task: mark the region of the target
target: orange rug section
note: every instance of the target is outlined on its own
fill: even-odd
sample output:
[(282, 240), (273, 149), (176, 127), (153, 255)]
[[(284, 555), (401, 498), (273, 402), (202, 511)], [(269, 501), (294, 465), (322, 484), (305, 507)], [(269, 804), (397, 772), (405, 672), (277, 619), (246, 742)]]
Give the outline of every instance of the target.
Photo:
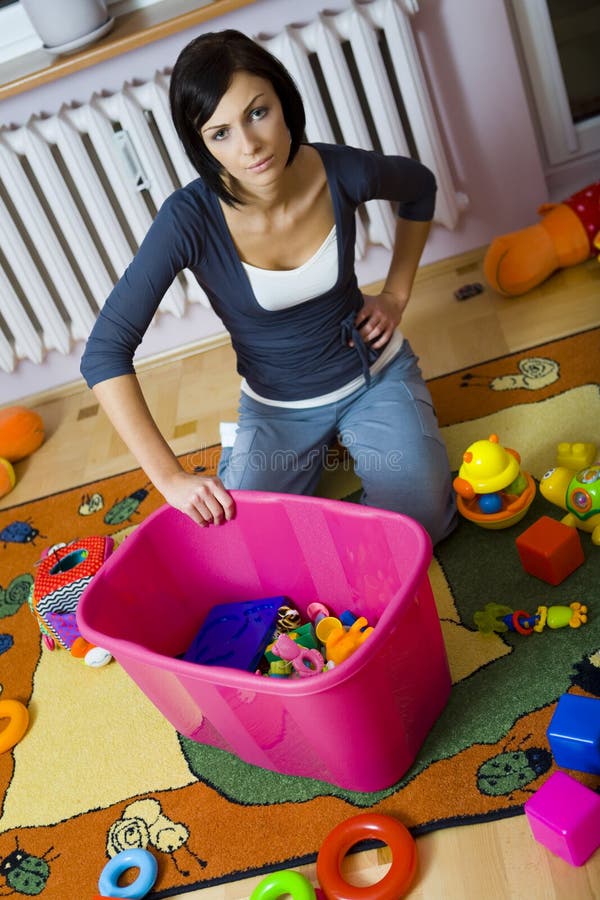
[(467, 421), (517, 405), (544, 400), (585, 384), (597, 384), (600, 380), (600, 327), (506, 356), (466, 369), (430, 380), (428, 386), (432, 395), (441, 426)]

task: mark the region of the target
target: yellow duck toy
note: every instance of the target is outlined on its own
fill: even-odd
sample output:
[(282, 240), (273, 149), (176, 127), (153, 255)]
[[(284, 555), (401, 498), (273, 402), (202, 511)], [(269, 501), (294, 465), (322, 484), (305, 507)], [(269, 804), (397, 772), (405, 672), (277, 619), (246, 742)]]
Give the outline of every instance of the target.
[(530, 474), (520, 469), (520, 455), (515, 449), (501, 446), (497, 434), (491, 434), (488, 439), (479, 440), (470, 445), (462, 456), (463, 461), (453, 485), (456, 494), (458, 510), (466, 518), (483, 528), (498, 529), (509, 527), (524, 517), (535, 496), (535, 483)]
[(495, 238), (491, 243), (484, 258), (483, 268), (485, 277), (491, 287), (503, 295), (515, 297), (524, 294), (540, 284), (557, 270), (584, 262), (600, 250), (600, 181), (584, 188), (561, 203), (542, 205), (538, 211), (542, 217), (539, 223)]

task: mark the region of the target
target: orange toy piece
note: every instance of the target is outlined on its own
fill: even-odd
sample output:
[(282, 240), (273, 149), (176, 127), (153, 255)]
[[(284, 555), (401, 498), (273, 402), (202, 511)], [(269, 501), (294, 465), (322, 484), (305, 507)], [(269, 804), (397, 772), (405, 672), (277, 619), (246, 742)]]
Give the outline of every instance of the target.
[(0, 733), (0, 754), (12, 749), (22, 738), (26, 732), (29, 724), (29, 711), (20, 701), (9, 699), (4, 700), (0, 700), (0, 719), (8, 719), (8, 723)]
[(600, 249), (600, 181), (586, 187), (559, 204), (543, 204), (538, 211), (542, 217), (540, 223), (494, 238), (485, 255), (483, 266), (485, 277), (492, 288), (507, 296), (519, 296), (539, 285), (557, 270), (584, 262)]
[(34, 411), (22, 406), (14, 406), (0, 410), (0, 456), (12, 462), (18, 461), (30, 455), (42, 445), (45, 436), (43, 420), (39, 414)]
[(373, 631), (373, 627), (369, 626), (366, 618), (360, 616), (352, 625), (348, 631), (342, 628), (334, 628), (329, 634), (326, 640), (326, 656), (328, 661), (338, 665), (354, 653), (362, 644)]

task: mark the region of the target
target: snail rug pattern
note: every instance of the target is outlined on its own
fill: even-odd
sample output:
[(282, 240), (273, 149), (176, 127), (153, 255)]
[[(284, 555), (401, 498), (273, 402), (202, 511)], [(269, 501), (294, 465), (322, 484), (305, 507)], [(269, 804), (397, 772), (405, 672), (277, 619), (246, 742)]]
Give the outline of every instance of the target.
[[(600, 697), (600, 547), (597, 486), (600, 480), (593, 427), (600, 419), (598, 368), (599, 328), (437, 378), (429, 383), (454, 471), (457, 476), (467, 448), (496, 434), (501, 445), (514, 448), (537, 490), (522, 520), (494, 530), (461, 516), (457, 530), (437, 548), (429, 572), (449, 659), (453, 687), (447, 705), (429, 733), (413, 765), (399, 783), (373, 793), (344, 790), (323, 781), (283, 775), (249, 765), (218, 747), (197, 743), (179, 734), (115, 660), (95, 669), (58, 644), (50, 651), (51, 634), (44, 634), (29, 602), (42, 553), (50, 547), (63, 559), (71, 543), (95, 536), (113, 539), (115, 555), (132, 530), (163, 502), (139, 469), (0, 511), (0, 680), (2, 699), (13, 698), (28, 706), (29, 727), (21, 741), (0, 755), (0, 896), (57, 898), (95, 896), (101, 869), (123, 849), (143, 848), (156, 858), (159, 873), (151, 896), (157, 898), (313, 860), (324, 838), (338, 822), (364, 810), (395, 815), (416, 835), (441, 828), (522, 814), (524, 803), (556, 769), (546, 733), (559, 698), (565, 694)], [(515, 540), (543, 516), (561, 523), (567, 516), (581, 543), (583, 561), (559, 584), (551, 584), (525, 570)], [(215, 472), (220, 448), (211, 446), (189, 454), (184, 464)], [(598, 789), (599, 776), (580, 774), (580, 781)], [(353, 500), (346, 478), (336, 494)], [(277, 720), (263, 723), (275, 740)], [(169, 627), (168, 597), (165, 602), (165, 628)]]

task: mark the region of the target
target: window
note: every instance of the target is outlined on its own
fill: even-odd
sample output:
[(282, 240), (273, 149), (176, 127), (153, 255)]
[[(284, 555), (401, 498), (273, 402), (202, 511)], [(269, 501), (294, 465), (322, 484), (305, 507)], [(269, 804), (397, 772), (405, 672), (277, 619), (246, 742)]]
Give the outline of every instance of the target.
[(597, 0), (511, 0), (547, 159), (550, 166), (560, 166), (598, 154), (600, 159), (600, 68), (598, 64), (600, 41), (600, 5)]
[(600, 3), (596, 0), (548, 0), (548, 7), (571, 112), (574, 123), (587, 121), (600, 115)]

